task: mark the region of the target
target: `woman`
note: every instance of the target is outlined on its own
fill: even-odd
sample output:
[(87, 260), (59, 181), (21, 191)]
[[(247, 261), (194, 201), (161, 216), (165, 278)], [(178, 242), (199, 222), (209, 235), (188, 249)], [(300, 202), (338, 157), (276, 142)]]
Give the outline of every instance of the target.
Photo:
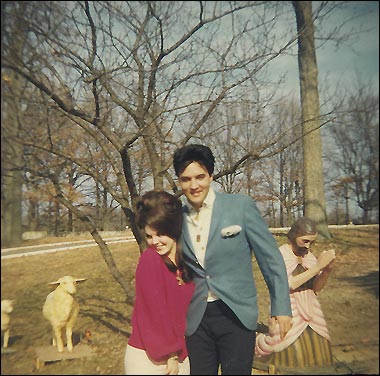
[(335, 254), (334, 250), (323, 251), (318, 259), (308, 250), (317, 237), (316, 223), (309, 218), (301, 217), (293, 225), (288, 233), (288, 243), (281, 246), (280, 250), (286, 265), (289, 283), (293, 322), (292, 328), (282, 340), (280, 338), (278, 325), (270, 319), (269, 324), (269, 334), (259, 333), (256, 339), (255, 353), (258, 361), (284, 367), (299, 367), (328, 366), (333, 363), (330, 338), (322, 310), (316, 294), (324, 287), (334, 264)]
[(137, 268), (135, 281), (136, 289), (135, 303), (132, 318), (132, 332), (126, 350), (124, 362), (126, 375), (147, 374), (160, 374), (181, 375), (190, 374), (189, 360), (184, 335), (186, 327), (186, 317), (188, 308), (194, 289), (194, 285), (190, 274), (184, 263), (179, 240), (181, 234), (183, 218), (181, 201), (175, 196), (165, 191), (149, 191), (137, 202), (136, 217), (137, 225), (145, 231), (147, 242), (149, 247), (141, 254)]

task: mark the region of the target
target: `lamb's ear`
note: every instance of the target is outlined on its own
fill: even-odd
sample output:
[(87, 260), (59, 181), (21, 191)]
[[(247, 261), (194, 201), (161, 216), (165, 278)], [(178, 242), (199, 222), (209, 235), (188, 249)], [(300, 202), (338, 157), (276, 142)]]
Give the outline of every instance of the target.
[(60, 281), (54, 281), (56, 282), (51, 282), (47, 284), (51, 286), (58, 285), (60, 284)]
[(87, 278), (76, 278), (75, 281), (78, 282), (82, 282), (87, 280)]

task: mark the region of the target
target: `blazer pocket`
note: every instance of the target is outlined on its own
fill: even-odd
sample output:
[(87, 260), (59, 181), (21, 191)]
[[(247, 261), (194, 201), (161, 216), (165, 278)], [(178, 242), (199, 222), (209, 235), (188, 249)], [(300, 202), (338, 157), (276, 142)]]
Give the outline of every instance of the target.
[(234, 237), (240, 233), (242, 229), (241, 226), (237, 225), (233, 225), (223, 228), (221, 231), (221, 236), (224, 238)]

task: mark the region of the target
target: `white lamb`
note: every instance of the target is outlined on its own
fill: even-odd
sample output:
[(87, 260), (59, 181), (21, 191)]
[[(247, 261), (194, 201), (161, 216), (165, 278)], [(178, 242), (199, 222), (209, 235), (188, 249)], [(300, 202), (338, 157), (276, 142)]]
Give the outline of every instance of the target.
[(64, 347), (62, 337), (62, 332), (64, 328), (66, 332), (67, 346), (68, 351), (72, 352), (73, 348), (72, 339), (72, 330), (79, 312), (79, 305), (76, 298), (76, 283), (87, 280), (83, 278), (74, 278), (70, 276), (63, 276), (56, 281), (48, 284), (51, 285), (58, 285), (55, 290), (48, 294), (43, 307), (43, 315), (51, 324), (53, 332), (53, 346), (57, 346), (57, 352), (64, 352)]
[(9, 347), (8, 346), (10, 331), (10, 314), (13, 310), (15, 300), (1, 300), (1, 332), (5, 334), (4, 335), (3, 347), (5, 348)]

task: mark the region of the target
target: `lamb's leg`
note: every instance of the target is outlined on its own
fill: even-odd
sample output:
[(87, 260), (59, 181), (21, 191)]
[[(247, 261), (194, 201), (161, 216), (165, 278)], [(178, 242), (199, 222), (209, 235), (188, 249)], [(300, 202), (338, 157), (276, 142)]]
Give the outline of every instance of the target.
[(54, 329), (52, 329), (52, 344), (55, 348), (57, 346), (57, 342), (56, 342)]
[(52, 338), (55, 338), (57, 346), (57, 350), (58, 352), (62, 352), (64, 351), (64, 347), (63, 344), (61, 328), (54, 327), (56, 328), (52, 329), (54, 330), (54, 337)]
[(79, 311), (79, 306), (75, 300), (74, 299), (73, 306), (71, 316), (68, 321), (66, 325), (67, 348), (69, 352), (72, 352), (73, 348), (72, 339), (72, 331), (76, 321)]
[(4, 333), (4, 338), (3, 347), (6, 348), (8, 347), (9, 335), (10, 329), (8, 328)]
[(69, 352), (72, 352), (73, 348), (72, 339), (72, 327), (70, 326), (66, 326), (66, 332), (67, 344), (67, 348)]

